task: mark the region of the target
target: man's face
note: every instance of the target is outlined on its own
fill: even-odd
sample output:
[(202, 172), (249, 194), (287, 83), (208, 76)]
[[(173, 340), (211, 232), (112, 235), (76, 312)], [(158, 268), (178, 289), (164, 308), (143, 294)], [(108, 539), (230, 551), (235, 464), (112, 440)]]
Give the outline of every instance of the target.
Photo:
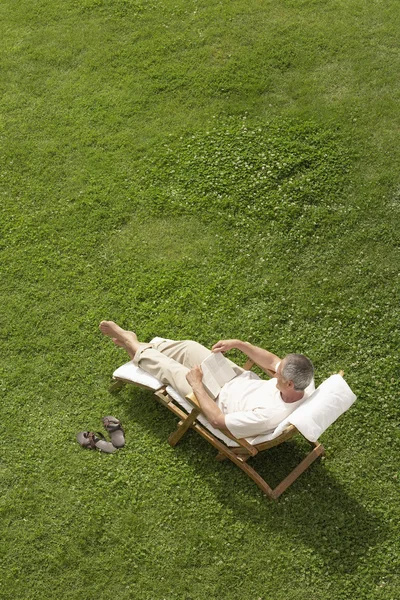
[(277, 378), (276, 388), (281, 392), (285, 392), (293, 388), (293, 382), (286, 380), (282, 375), (282, 368), (284, 365), (285, 358), (280, 363), (276, 372), (276, 380)]

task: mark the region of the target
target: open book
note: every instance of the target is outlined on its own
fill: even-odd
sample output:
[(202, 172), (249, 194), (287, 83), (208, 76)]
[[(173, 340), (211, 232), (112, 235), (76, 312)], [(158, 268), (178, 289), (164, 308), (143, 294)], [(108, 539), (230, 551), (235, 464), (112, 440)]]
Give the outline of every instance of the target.
[(237, 376), (237, 374), (227, 359), (223, 355), (221, 352), (210, 354), (201, 364), (201, 368), (203, 373), (203, 384), (210, 396), (214, 399), (218, 396), (223, 385), (232, 379)]

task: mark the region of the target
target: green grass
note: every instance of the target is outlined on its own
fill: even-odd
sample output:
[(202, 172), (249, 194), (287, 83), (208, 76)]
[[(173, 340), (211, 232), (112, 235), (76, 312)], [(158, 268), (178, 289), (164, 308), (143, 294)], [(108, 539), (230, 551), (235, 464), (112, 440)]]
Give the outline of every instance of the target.
[[(241, 598), (245, 600), (395, 600), (399, 597), (398, 556), (399, 519), (398, 464), (399, 175), (399, 105), (398, 7), (396, 1), (323, 0), (236, 1), (180, 0), (45, 0), (13, 2), (5, 0), (0, 4), (0, 210), (2, 431), (1, 436), (1, 599), (130, 597), (141, 600), (191, 600)], [(317, 366), (317, 383), (342, 367), (359, 401), (322, 436), (327, 458), (310, 468), (274, 505), (233, 465), (215, 462), (213, 450), (190, 432), (174, 450), (165, 442), (176, 420), (146, 392), (128, 388), (115, 397), (107, 392), (112, 372), (126, 357), (100, 336), (96, 325), (105, 317), (135, 329), (143, 340), (156, 335), (196, 339), (208, 345), (223, 337), (241, 337), (278, 353), (306, 352)], [(126, 427), (127, 447), (112, 457), (82, 450), (75, 441), (76, 431), (99, 428), (105, 414), (118, 415)], [(254, 460), (268, 482), (275, 484), (300, 460), (306, 448), (295, 441)]]

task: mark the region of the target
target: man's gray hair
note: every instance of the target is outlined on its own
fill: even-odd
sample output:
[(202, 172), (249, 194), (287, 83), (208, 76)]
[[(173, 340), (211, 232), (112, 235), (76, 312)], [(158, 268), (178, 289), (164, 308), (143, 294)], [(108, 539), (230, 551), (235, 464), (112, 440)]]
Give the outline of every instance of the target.
[(285, 380), (289, 381), (289, 380), (293, 381), (295, 390), (302, 391), (311, 383), (314, 373), (314, 367), (310, 359), (301, 354), (287, 354), (284, 359), (281, 371), (281, 373)]

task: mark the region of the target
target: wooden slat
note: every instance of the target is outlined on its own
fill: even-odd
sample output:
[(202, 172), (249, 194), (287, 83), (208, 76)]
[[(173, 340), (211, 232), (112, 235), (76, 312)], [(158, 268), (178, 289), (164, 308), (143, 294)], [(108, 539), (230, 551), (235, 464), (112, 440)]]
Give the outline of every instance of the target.
[(271, 448), (284, 442), (290, 439), (295, 435), (299, 433), (295, 426), (289, 425), (282, 433), (282, 434), (272, 440), (271, 440), (255, 445), (259, 452)]
[(154, 393), (158, 398), (163, 405), (168, 406), (168, 405), (171, 401), (171, 399), (169, 395), (167, 394), (165, 386), (159, 390), (156, 390)]

